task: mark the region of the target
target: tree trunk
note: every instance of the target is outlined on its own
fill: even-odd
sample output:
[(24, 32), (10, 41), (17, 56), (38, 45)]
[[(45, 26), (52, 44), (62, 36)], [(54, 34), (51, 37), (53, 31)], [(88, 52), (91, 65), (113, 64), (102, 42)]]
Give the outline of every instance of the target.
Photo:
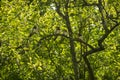
[(83, 56), (83, 58), (85, 62), (85, 63), (87, 66), (88, 71), (90, 80), (96, 80), (94, 78), (94, 74), (91, 66), (89, 61), (86, 56)]
[(66, 15), (65, 20), (66, 20), (66, 24), (68, 31), (69, 35), (70, 39), (69, 37), (70, 45), (70, 52), (72, 56), (72, 61), (73, 65), (74, 73), (75, 80), (79, 80), (78, 71), (78, 66), (76, 58), (75, 46), (74, 46), (73, 33), (71, 28), (70, 19), (69, 21), (69, 16)]

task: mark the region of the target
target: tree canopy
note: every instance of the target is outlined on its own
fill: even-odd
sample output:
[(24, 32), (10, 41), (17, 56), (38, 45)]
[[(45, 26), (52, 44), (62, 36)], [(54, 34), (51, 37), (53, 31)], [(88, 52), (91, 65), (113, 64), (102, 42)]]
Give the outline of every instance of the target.
[(119, 80), (120, 78), (120, 8), (120, 0), (0, 0), (0, 80)]

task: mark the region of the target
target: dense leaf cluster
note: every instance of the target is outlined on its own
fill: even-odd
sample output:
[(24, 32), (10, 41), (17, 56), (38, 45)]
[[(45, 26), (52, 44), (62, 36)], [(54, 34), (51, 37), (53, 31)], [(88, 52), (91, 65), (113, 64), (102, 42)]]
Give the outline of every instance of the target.
[(120, 20), (120, 0), (0, 0), (0, 80), (119, 80), (120, 78)]

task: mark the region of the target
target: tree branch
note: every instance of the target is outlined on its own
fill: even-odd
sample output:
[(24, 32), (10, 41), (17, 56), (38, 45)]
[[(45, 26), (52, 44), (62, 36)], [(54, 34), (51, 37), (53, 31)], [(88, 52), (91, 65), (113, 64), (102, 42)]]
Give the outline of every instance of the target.
[(80, 42), (84, 44), (92, 49), (94, 49), (94, 47), (89, 44), (78, 38), (75, 38), (74, 41), (76, 41)]
[(49, 34), (51, 35), (47, 35), (40, 39), (38, 42), (37, 46), (39, 46), (40, 45), (42, 40), (46, 40), (47, 39), (54, 36), (54, 37), (61, 36), (66, 38), (70, 38), (69, 37), (63, 34)]
[(60, 11), (60, 4), (59, 4), (56, 2), (54, 2), (56, 6), (56, 12), (64, 19), (65, 19), (65, 15)]
[(84, 53), (83, 56), (86, 57), (89, 55), (94, 53), (97, 52), (104, 50), (104, 48), (98, 47), (97, 48), (90, 50)]
[(105, 49), (103, 45), (102, 44), (104, 41), (108, 36), (116, 27), (120, 25), (120, 23), (116, 23), (116, 25), (115, 25), (106, 33), (98, 40), (98, 46), (100, 47), (97, 47), (88, 51), (83, 54), (83, 56), (87, 56), (96, 52), (97, 52), (101, 51)]
[(98, 40), (98, 44), (101, 48), (102, 47), (102, 43), (108, 36), (116, 27), (120, 25), (120, 23), (116, 23), (116, 25), (115, 25), (106, 33)]
[(103, 9), (104, 9), (102, 4), (102, 0), (99, 0), (99, 2), (97, 6), (98, 6), (100, 14), (101, 14), (101, 18), (103, 27), (106, 33), (108, 32), (107, 24), (105, 20), (104, 14), (103, 13)]
[(85, 0), (83, 0), (83, 6), (97, 6), (99, 4), (95, 3), (90, 3), (92, 4), (89, 3)]

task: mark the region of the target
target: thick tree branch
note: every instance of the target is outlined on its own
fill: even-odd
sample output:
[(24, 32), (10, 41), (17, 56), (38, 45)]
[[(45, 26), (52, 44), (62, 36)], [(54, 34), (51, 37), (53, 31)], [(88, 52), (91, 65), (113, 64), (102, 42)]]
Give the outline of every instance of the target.
[(87, 56), (96, 52), (98, 52), (104, 50), (104, 48), (98, 47), (97, 48), (90, 50), (84, 53), (83, 56), (87, 57)]
[(101, 14), (101, 18), (103, 27), (106, 33), (108, 32), (107, 24), (103, 13), (103, 9), (104, 9), (102, 4), (102, 0), (99, 0), (99, 2), (97, 6), (98, 6), (100, 14)]
[(83, 56), (87, 56), (96, 52), (97, 52), (101, 51), (105, 49), (103, 45), (102, 44), (104, 41), (108, 36), (116, 27), (120, 25), (120, 23), (116, 23), (116, 25), (115, 25), (106, 33), (98, 40), (98, 45), (99, 47), (92, 49), (84, 53)]
[(87, 57), (88, 56), (83, 56), (83, 58), (85, 62), (88, 69), (88, 73), (89, 73), (90, 80), (94, 80), (94, 74), (90, 63)]
[(69, 40), (70, 44), (69, 42), (70, 46), (70, 52), (72, 56), (72, 60), (74, 73), (75, 80), (76, 80), (80, 79), (78, 77), (78, 66), (76, 58), (75, 46), (74, 45), (73, 34), (70, 21), (69, 18), (68, 12), (68, 8), (69, 0), (66, 0), (65, 5), (65, 12), (64, 10), (65, 15), (62, 14), (60, 10), (60, 6), (58, 6), (56, 5), (57, 8), (56, 11), (65, 21), (66, 26), (68, 30), (69, 38)]
[(101, 48), (102, 46), (102, 42), (104, 42), (104, 41), (108, 36), (116, 27), (120, 25), (120, 23), (116, 23), (116, 25), (112, 26), (110, 30), (101, 37), (98, 41), (98, 44)]

